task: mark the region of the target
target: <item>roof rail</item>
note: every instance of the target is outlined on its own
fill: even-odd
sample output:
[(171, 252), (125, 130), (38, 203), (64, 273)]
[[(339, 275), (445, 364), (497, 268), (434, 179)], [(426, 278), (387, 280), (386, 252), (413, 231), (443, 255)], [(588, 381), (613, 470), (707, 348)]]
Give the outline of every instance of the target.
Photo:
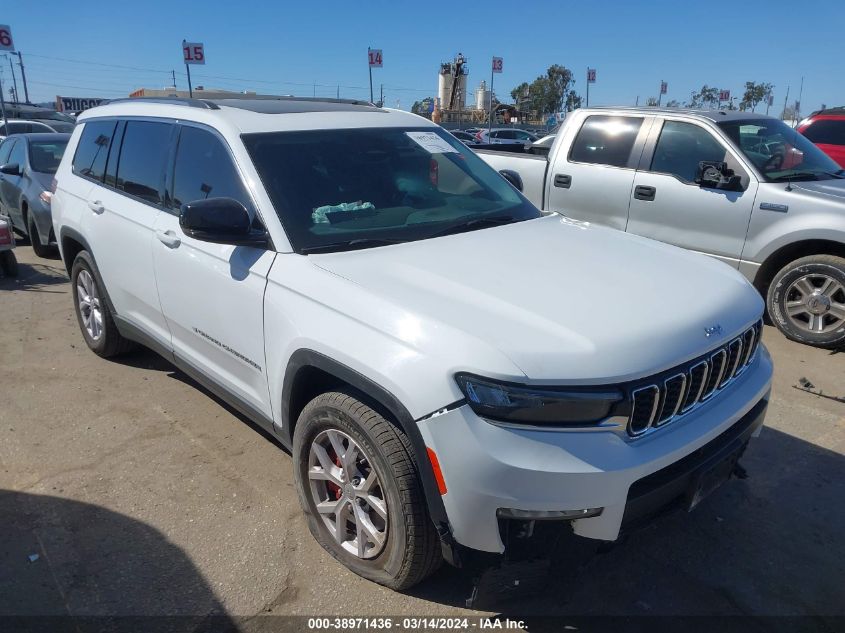
[(217, 105), (209, 100), (192, 98), (168, 97), (128, 97), (103, 101), (101, 105), (117, 103), (135, 102), (156, 103), (171, 105), (179, 105), (183, 106), (214, 110), (220, 109)]
[(288, 101), (311, 102), (322, 102), (346, 104), (350, 105), (375, 106), (372, 102), (365, 100), (345, 99), (322, 97), (301, 97), (289, 95), (276, 96), (268, 95), (246, 95), (238, 93), (238, 96), (228, 97), (217, 97), (208, 101), (211, 103), (216, 103), (222, 101), (226, 101), (243, 100), (248, 101), (252, 100), (257, 101)]

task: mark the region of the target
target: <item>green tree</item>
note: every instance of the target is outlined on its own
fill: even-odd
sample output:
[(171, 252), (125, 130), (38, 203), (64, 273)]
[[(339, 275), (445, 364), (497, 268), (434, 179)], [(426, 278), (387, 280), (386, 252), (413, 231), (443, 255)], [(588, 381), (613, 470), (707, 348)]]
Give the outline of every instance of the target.
[(745, 83), (745, 91), (739, 106), (742, 111), (750, 109), (753, 113), (757, 105), (766, 99), (773, 89), (773, 85), (769, 83), (758, 83), (749, 81)]
[(657, 107), (658, 105), (658, 99), (655, 97), (648, 97), (646, 102), (646, 106), (649, 107)]
[[(575, 81), (570, 70), (563, 66), (555, 64), (549, 68), (545, 75), (538, 76), (532, 83), (523, 82), (513, 89), (510, 93), (515, 102), (524, 104), (529, 109), (540, 114), (545, 114), (564, 110), (571, 111), (581, 106), (581, 98), (573, 89)], [(528, 97), (524, 97), (526, 88), (528, 89)]]
[(719, 100), (719, 89), (715, 87), (710, 87), (704, 84), (699, 92), (692, 92), (689, 104), (689, 107), (694, 108), (713, 108), (718, 106)]
[(674, 99), (667, 102), (666, 105), (667, 108), (681, 108), (682, 106), (681, 102), (677, 100)]

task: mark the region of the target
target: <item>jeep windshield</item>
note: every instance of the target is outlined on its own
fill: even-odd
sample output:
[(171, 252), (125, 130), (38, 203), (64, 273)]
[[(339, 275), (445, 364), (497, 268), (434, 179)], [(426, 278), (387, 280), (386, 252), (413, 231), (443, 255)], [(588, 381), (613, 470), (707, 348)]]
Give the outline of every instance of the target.
[(767, 118), (756, 120), (738, 120), (722, 122), (719, 126), (742, 152), (758, 169), (767, 182), (783, 182), (791, 180), (823, 180), (845, 177), (845, 171), (808, 139), (782, 121)]
[(541, 213), (460, 141), (438, 128), (359, 128), (353, 129), (280, 132), (243, 135), (245, 145), (295, 250), (301, 253), (318, 253), (374, 247), (481, 229), (540, 217)]

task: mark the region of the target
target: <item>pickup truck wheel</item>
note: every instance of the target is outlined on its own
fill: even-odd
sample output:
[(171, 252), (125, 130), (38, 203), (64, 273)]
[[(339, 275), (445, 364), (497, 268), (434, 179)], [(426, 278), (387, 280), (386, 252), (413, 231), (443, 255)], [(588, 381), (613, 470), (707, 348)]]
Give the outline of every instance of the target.
[(776, 326), (790, 339), (807, 344), (825, 348), (836, 348), (845, 345), (845, 258), (827, 255), (814, 255), (799, 259), (785, 266), (775, 277), (769, 287), (767, 299), (769, 313)]
[(134, 347), (134, 343), (123, 337), (114, 323), (96, 267), (89, 253), (83, 250), (78, 253), (71, 268), (71, 284), (76, 315), (84, 339), (89, 348), (98, 355), (105, 358), (113, 357), (130, 350)]
[(406, 589), (421, 581), (437, 568), (441, 560), (440, 548), (434, 526), (429, 517), (410, 443), (399, 428), (362, 401), (361, 395), (349, 390), (321, 394), (305, 406), (296, 424), (293, 441), (296, 487), (311, 533), (324, 549), (356, 574), (396, 590)]

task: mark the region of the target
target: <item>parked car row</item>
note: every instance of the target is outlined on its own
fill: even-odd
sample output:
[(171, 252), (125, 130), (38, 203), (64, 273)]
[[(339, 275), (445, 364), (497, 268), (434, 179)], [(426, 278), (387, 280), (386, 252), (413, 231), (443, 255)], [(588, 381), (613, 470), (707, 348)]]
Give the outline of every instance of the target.
[[(750, 438), (760, 433), (769, 399), (773, 364), (761, 341), (763, 300), (738, 271), (715, 260), (649, 239), (541, 212), (542, 196), (533, 203), (458, 139), (425, 118), (356, 101), (278, 100), (126, 100), (83, 112), (56, 173), (52, 195), (53, 228), (73, 289), (73, 305), (85, 344), (100, 357), (115, 357), (140, 343), (156, 351), (278, 438), (292, 454), (296, 489), (311, 533), (332, 556), (360, 575), (395, 589), (407, 588), (431, 574), (443, 559), (460, 567), (547, 554), (550, 531), (610, 542), (669, 507), (692, 507), (732, 475)], [(618, 155), (598, 129), (578, 159)], [(547, 163), (536, 156), (515, 166), (527, 181)], [(603, 183), (586, 193), (600, 206), (614, 190)], [(636, 122), (617, 121), (622, 136)]]
[[(659, 110), (654, 108), (592, 108), (573, 111), (553, 141), (548, 157), (480, 151), (482, 158), (498, 170), (504, 170), (537, 207), (711, 255), (743, 273), (766, 299), (769, 317), (788, 338), (813, 345), (835, 348), (845, 344), (845, 171), (804, 136), (775, 118), (744, 112)], [(832, 120), (816, 117), (804, 126), (809, 131)]]

